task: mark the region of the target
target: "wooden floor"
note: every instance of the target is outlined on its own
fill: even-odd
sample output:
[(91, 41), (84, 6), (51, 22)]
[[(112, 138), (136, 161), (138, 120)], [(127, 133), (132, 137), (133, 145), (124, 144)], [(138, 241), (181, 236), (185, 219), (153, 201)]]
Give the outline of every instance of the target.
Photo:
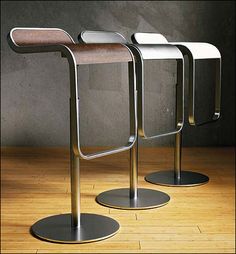
[(184, 148), (183, 153), (183, 168), (204, 173), (210, 177), (210, 182), (206, 185), (195, 187), (163, 187), (150, 184), (144, 181), (144, 176), (148, 173), (158, 170), (172, 168), (173, 162), (173, 150), (169, 148), (146, 148), (140, 149), (139, 170), (139, 186), (164, 191), (172, 197), (170, 203), (160, 208), (140, 211), (130, 211), (111, 209), (98, 205), (95, 201), (95, 196), (103, 191), (115, 188), (125, 187), (129, 186), (128, 152), (90, 161), (81, 161), (82, 211), (107, 215), (119, 221), (121, 228), (118, 234), (106, 240), (94, 243), (80, 244), (57, 244), (39, 240), (33, 237), (29, 232), (30, 226), (39, 219), (51, 215), (70, 212), (70, 196), (69, 155), (68, 150), (63, 148), (2, 148), (2, 163), (1, 178), (2, 182), (1, 219), (2, 224), (1, 233), (1, 243), (2, 253), (78, 253), (82, 252), (95, 253), (137, 253), (141, 252), (152, 253), (235, 253), (235, 226), (234, 165), (235, 161), (233, 148)]

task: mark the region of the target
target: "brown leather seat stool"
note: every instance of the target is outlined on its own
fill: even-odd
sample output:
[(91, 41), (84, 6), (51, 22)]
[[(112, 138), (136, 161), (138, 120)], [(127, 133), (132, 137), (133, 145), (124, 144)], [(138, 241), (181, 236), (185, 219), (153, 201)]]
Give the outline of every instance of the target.
[[(32, 233), (38, 237), (52, 242), (73, 243), (79, 243), (96, 241), (104, 239), (116, 234), (119, 229), (119, 223), (111, 218), (96, 214), (80, 213), (80, 159), (88, 160), (120, 152), (126, 151), (131, 149), (135, 143), (137, 136), (136, 94), (135, 71), (135, 67), (133, 54), (126, 46), (119, 43), (113, 44), (94, 44), (88, 45), (76, 44), (68, 33), (60, 29), (54, 28), (13, 28), (8, 35), (8, 41), (11, 47), (15, 52), (20, 53), (60, 52), (68, 60), (70, 72), (70, 144), (71, 184), (71, 213), (52, 216), (40, 220), (33, 225), (31, 229)], [(129, 102), (130, 118), (130, 135), (127, 142), (124, 146), (92, 154), (83, 154), (81, 150), (80, 139), (80, 112), (79, 101), (80, 97), (78, 87), (77, 66), (85, 64), (116, 63), (123, 62), (128, 63), (129, 69), (129, 88), (130, 98)]]

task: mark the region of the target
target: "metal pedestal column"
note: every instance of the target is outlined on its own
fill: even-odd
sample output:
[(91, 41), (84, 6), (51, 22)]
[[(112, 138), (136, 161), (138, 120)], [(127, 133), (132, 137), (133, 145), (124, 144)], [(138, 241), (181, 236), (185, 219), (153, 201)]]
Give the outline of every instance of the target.
[(200, 173), (189, 171), (182, 171), (181, 168), (181, 153), (182, 145), (181, 147), (182, 132), (180, 132), (176, 134), (175, 139), (175, 156), (174, 160), (175, 164), (174, 166), (174, 170), (165, 170), (156, 172), (149, 174), (145, 177), (145, 180), (151, 183), (160, 185), (171, 186), (195, 186), (204, 184), (208, 182), (209, 180), (208, 176), (204, 175)]
[[(188, 101), (189, 115), (189, 123), (192, 125), (198, 126), (212, 122), (214, 122), (219, 119), (221, 109), (220, 105), (221, 101), (221, 55), (218, 49), (213, 45), (208, 43), (190, 42), (174, 42), (168, 43), (167, 39), (163, 35), (154, 33), (136, 33), (132, 35), (132, 41), (139, 44), (139, 46), (147, 44), (151, 45), (170, 44), (176, 46), (181, 51), (183, 55), (187, 55), (189, 62), (189, 97)], [(201, 59), (215, 59), (216, 63), (216, 72), (215, 95), (215, 101), (214, 112), (212, 117), (209, 121), (200, 122), (196, 120), (195, 107), (196, 98), (195, 91), (196, 87), (195, 80), (195, 65), (196, 61)], [(175, 160), (175, 165), (174, 170), (168, 171), (161, 171), (150, 174), (145, 177), (146, 181), (156, 184), (170, 186), (194, 186), (203, 184), (208, 182), (209, 178), (206, 176), (197, 172), (181, 171), (181, 133), (176, 133)], [(182, 78), (178, 76), (178, 83), (179, 85)]]
[[(71, 94), (74, 95), (70, 102), (70, 152), (71, 174), (71, 213), (67, 214), (62, 214), (49, 217), (40, 220), (31, 227), (31, 232), (36, 236), (42, 239), (49, 241), (63, 243), (82, 243), (98, 241), (108, 238), (116, 234), (120, 228), (119, 223), (115, 220), (106, 216), (96, 214), (80, 213), (80, 161), (79, 156), (76, 156), (73, 151), (73, 146), (76, 142), (76, 138), (77, 132), (74, 126), (74, 124), (77, 118), (76, 113), (76, 100), (77, 96), (75, 96), (76, 92), (72, 90)], [(72, 83), (77, 79), (76, 70), (71, 70), (71, 81)]]
[[(130, 150), (130, 188), (126, 188), (116, 189), (108, 191), (101, 193), (96, 197), (96, 201), (102, 205), (114, 208), (121, 209), (147, 209), (159, 207), (165, 205), (169, 202), (170, 198), (168, 194), (155, 190), (142, 188), (138, 188), (138, 134), (137, 138), (133, 146)], [(129, 78), (131, 85), (133, 81), (134, 75), (130, 75), (134, 72), (134, 66), (129, 63)], [(136, 103), (132, 100), (130, 100), (130, 108), (134, 107), (137, 109)], [(138, 124), (133, 120), (130, 124), (131, 129), (134, 129), (134, 126)], [(130, 119), (133, 119), (132, 112), (130, 109)], [(132, 91), (132, 87), (130, 85), (130, 95)], [(137, 135), (137, 128), (136, 133)]]
[(100, 194), (96, 197), (96, 201), (102, 205), (114, 208), (121, 209), (147, 209), (159, 207), (165, 205), (169, 202), (170, 198), (166, 193), (155, 190), (142, 188), (138, 188), (138, 145), (136, 140), (135, 144), (132, 148), (130, 152), (130, 188), (126, 188), (116, 189), (104, 192)]
[(80, 243), (91, 242), (101, 240), (110, 237), (116, 233), (119, 229), (119, 224), (114, 220), (108, 217), (100, 215), (84, 213), (80, 214), (80, 197), (79, 174), (79, 159), (72, 154), (71, 179), (71, 189), (72, 213), (66, 214), (61, 214), (45, 218), (40, 220), (34, 224), (31, 228), (32, 233), (38, 237), (45, 240), (54, 242), (69, 243)]

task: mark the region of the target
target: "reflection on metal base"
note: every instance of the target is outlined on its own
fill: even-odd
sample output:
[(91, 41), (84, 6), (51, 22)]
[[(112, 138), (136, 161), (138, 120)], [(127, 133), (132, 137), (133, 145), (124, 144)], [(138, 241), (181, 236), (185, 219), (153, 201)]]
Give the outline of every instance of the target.
[(170, 170), (172, 171), (161, 171), (155, 172), (150, 174), (145, 177), (145, 180), (151, 183), (159, 185), (172, 186), (195, 186), (204, 184), (208, 182), (209, 180), (208, 176), (204, 175), (200, 173), (188, 171), (181, 171), (181, 176), (179, 181), (175, 178), (174, 171), (175, 170)]
[(130, 199), (130, 189), (128, 188), (123, 188), (121, 189), (116, 189), (108, 191), (106, 191), (100, 194), (96, 197), (96, 201), (101, 204), (105, 206), (106, 206), (119, 209), (147, 209), (159, 207), (165, 205), (169, 202), (170, 198), (166, 193), (154, 190), (148, 189), (138, 188), (138, 194), (137, 199)]
[(91, 214), (81, 213), (81, 226), (78, 228), (72, 227), (71, 222), (71, 214), (62, 214), (49, 217), (40, 220), (34, 224), (31, 228), (33, 234), (42, 239), (49, 241), (63, 243), (83, 243), (97, 241), (105, 239), (114, 235), (119, 230), (119, 226), (118, 222), (111, 218), (104, 216), (95, 214)]

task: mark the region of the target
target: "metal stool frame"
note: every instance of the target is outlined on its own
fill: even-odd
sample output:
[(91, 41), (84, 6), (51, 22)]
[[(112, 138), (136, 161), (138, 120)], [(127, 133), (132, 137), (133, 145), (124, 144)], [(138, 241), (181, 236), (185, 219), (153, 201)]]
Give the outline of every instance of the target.
[[(181, 50), (182, 54), (188, 56), (190, 68), (189, 69), (189, 96), (188, 111), (189, 115), (188, 117), (190, 125), (200, 126), (209, 123), (214, 122), (219, 119), (220, 115), (221, 84), (221, 58), (220, 53), (216, 47), (208, 43), (182, 42), (172, 42), (168, 44), (177, 46)], [(195, 117), (195, 86), (196, 88), (195, 79), (195, 62), (199, 59), (216, 59), (216, 73), (215, 96), (215, 110), (212, 119), (205, 122), (198, 122)], [(208, 182), (209, 180), (208, 176), (196, 172), (186, 171), (181, 170), (181, 161), (182, 139), (182, 131), (175, 134), (175, 147), (174, 170), (169, 171), (169, 170), (155, 172), (150, 174), (145, 177), (146, 181), (156, 184), (170, 186), (194, 186), (204, 184)], [(132, 35), (132, 41), (136, 43), (143, 44), (143, 43), (147, 44), (156, 45), (160, 43), (168, 43), (167, 39), (163, 35), (154, 33), (136, 33)]]
[[(120, 34), (116, 32), (96, 31), (82, 31), (79, 36), (79, 41), (83, 43), (115, 43), (119, 42), (127, 45), (135, 56), (136, 64), (136, 71), (138, 94), (138, 132), (141, 137), (148, 139), (172, 134), (180, 132), (182, 128), (184, 119), (183, 105), (184, 105), (183, 97), (184, 89), (184, 71), (183, 56), (179, 49), (175, 46), (166, 44), (157, 46), (148, 45), (144, 46), (128, 44), (127, 40)], [(176, 118), (177, 123), (176, 125), (176, 129), (168, 133), (162, 133), (154, 136), (148, 137), (145, 132), (144, 121), (144, 85), (143, 60), (146, 59), (158, 60), (167, 59), (173, 59), (177, 60), (177, 85), (176, 89), (177, 93)], [(130, 188), (112, 190), (103, 192), (97, 196), (97, 200), (100, 204), (114, 208), (127, 209), (139, 209), (152, 208), (154, 203), (155, 207), (162, 206), (168, 202), (168, 197), (162, 194), (158, 197), (157, 192), (153, 192), (152, 190), (146, 190), (138, 187), (138, 140), (131, 150), (130, 162), (131, 164), (130, 169)]]
[[(42, 239), (54, 242), (69, 243), (81, 243), (102, 240), (112, 236), (118, 232), (119, 228), (119, 224), (113, 219), (105, 216), (94, 214), (80, 213), (80, 159), (88, 160), (120, 152), (130, 150), (135, 143), (137, 138), (136, 82), (135, 73), (135, 64), (133, 55), (129, 48), (124, 45), (119, 44), (105, 45), (86, 45), (76, 44), (68, 33), (63, 30), (56, 28), (19, 28), (12, 29), (8, 35), (8, 42), (10, 46), (16, 53), (22, 53), (60, 52), (62, 56), (67, 58), (69, 64), (70, 74), (70, 150), (71, 180), (71, 213), (57, 215), (45, 218), (35, 223), (31, 228), (31, 232), (38, 237)], [(125, 146), (105, 151), (92, 154), (83, 154), (80, 147), (79, 116), (79, 93), (77, 80), (77, 66), (81, 64), (100, 63), (108, 63), (111, 62), (129, 62), (129, 73), (130, 117), (130, 136), (128, 142)], [(103, 51), (103, 58), (101, 54), (99, 50)], [(92, 57), (88, 56), (93, 53)]]

